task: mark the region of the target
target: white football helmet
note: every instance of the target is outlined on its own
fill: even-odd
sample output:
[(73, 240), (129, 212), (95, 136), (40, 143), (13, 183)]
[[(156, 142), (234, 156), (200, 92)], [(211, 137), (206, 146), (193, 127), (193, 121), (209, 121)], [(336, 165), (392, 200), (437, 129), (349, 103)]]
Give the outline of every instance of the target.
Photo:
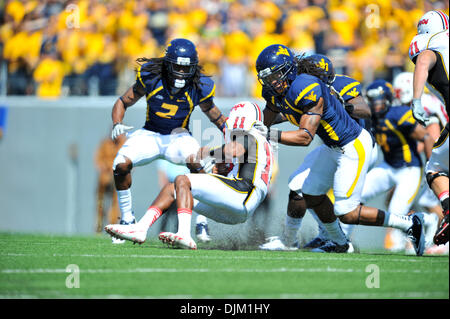
[(247, 132), (250, 132), (254, 126), (255, 123), (263, 121), (263, 115), (260, 108), (256, 103), (248, 101), (243, 101), (234, 105), (231, 110), (228, 118), (226, 123), (228, 130), (232, 130), (234, 131), (239, 130)]
[(413, 97), (413, 73), (411, 72), (401, 72), (394, 78), (393, 82), (393, 86), (395, 94), (395, 98), (403, 104), (406, 105), (410, 103), (412, 101)]
[(449, 29), (449, 18), (446, 14), (441, 11), (437, 10), (432, 10), (434, 11), (429, 11), (423, 15), (419, 21), (417, 26), (417, 30), (418, 34), (433, 34)]

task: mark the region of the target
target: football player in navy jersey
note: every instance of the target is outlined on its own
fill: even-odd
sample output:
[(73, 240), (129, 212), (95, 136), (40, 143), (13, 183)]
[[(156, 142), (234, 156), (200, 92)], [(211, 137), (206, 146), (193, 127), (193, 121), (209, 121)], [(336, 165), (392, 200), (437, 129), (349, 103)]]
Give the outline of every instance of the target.
[[(424, 250), (424, 228), (423, 213), (405, 217), (367, 206), (361, 205), (361, 194), (372, 150), (372, 139), (369, 133), (351, 118), (338, 98), (320, 78), (325, 72), (314, 63), (305, 59), (299, 60), (293, 56), (289, 48), (280, 44), (267, 46), (260, 54), (256, 62), (256, 68), (259, 80), (270, 96), (264, 96), (267, 102), (264, 114), (264, 124), (270, 127), (278, 113), (283, 113), (298, 129), (291, 131), (283, 131), (267, 130), (267, 135), (270, 139), (285, 145), (300, 146), (308, 146), (317, 134), (324, 143), (307, 155), (297, 174), (307, 174), (300, 193), (291, 191), (289, 195), (288, 210), (302, 205), (313, 210), (322, 222), (331, 240), (314, 250), (320, 252), (332, 252), (343, 253), (349, 250), (349, 241), (341, 229), (336, 215), (343, 223), (393, 227), (401, 229), (409, 234), (418, 255), (422, 255)], [(326, 194), (332, 187), (335, 197), (334, 206)]]
[[(356, 80), (344, 75), (335, 74), (333, 65), (329, 58), (324, 55), (316, 54), (304, 58), (300, 56), (299, 60), (304, 59), (315, 64), (324, 71), (322, 74), (317, 74), (321, 80), (325, 83), (345, 107), (348, 114), (362, 127), (366, 128), (369, 132), (370, 126), (371, 111), (362, 94), (362, 85)], [(305, 210), (303, 205), (291, 205), (287, 212), (286, 222), (282, 239), (277, 236), (268, 238), (268, 242), (260, 246), (260, 249), (267, 250), (294, 250), (296, 245), (292, 246), (297, 236)], [(319, 228), (319, 234), (304, 246), (304, 248), (316, 248), (322, 245), (326, 242), (328, 235), (317, 215), (312, 213), (318, 224)], [(291, 191), (300, 193), (306, 176), (305, 174), (298, 174), (294, 172), (289, 180), (289, 187)], [(377, 156), (377, 148), (375, 142), (375, 138), (371, 134), (373, 149), (369, 169), (376, 162)], [(341, 224), (344, 231), (348, 236), (352, 232), (353, 225)], [(268, 97), (271, 96), (268, 90), (263, 88), (263, 94)], [(329, 198), (335, 199), (331, 190), (328, 194)], [(351, 246), (349, 252), (354, 248)], [(306, 64), (311, 66), (311, 63)]]
[[(430, 157), (434, 141), (425, 128), (417, 123), (409, 106), (403, 105), (391, 107), (394, 97), (393, 87), (389, 82), (379, 79), (368, 85), (366, 89), (366, 96), (373, 113), (373, 127), (377, 141), (381, 148), (384, 160), (367, 174), (362, 193), (362, 201), (366, 202), (394, 187), (396, 187), (388, 208), (389, 211), (394, 211), (398, 214), (406, 215), (410, 209), (422, 183), (423, 171), (423, 163), (417, 149), (417, 145), (419, 141), (424, 143), (426, 159)], [(397, 251), (405, 250), (405, 243), (404, 235), (394, 229), (391, 233), (393, 240), (391, 251)], [(437, 220), (427, 215), (426, 222), (429, 220), (437, 226)], [(425, 245), (432, 245), (432, 240)]]
[(168, 44), (164, 57), (147, 59), (143, 58), (137, 59), (140, 64), (136, 71), (136, 82), (116, 101), (112, 110), (112, 118), (113, 124), (112, 137), (114, 141), (118, 136), (133, 128), (122, 123), (127, 108), (136, 103), (140, 98), (145, 96), (147, 103), (146, 121), (144, 127), (126, 135), (128, 139), (118, 152), (113, 165), (115, 184), (117, 190), (121, 215), (121, 223), (125, 224), (134, 223), (135, 219), (132, 208), (131, 185), (131, 171), (133, 167), (145, 165), (157, 159), (162, 158), (177, 164), (184, 163), (189, 156), (197, 153), (200, 146), (189, 131), (189, 120), (194, 109), (197, 105), (222, 132), (224, 127), (226, 119), (214, 103), (215, 85), (211, 78), (202, 74), (195, 45), (190, 40), (179, 38), (173, 40)]

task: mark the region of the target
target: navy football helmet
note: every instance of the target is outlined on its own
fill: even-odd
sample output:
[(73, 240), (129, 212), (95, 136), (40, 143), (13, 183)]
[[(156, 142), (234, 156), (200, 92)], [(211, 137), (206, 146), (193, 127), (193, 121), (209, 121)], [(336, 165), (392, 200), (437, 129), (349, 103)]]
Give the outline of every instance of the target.
[(313, 61), (316, 65), (317, 66), (325, 71), (324, 77), (320, 77), (320, 79), (328, 85), (330, 85), (334, 82), (335, 78), (335, 73), (333, 65), (331, 61), (327, 56), (320, 54), (315, 54), (307, 57), (305, 58)]
[(267, 47), (260, 53), (256, 61), (256, 68), (258, 79), (262, 85), (264, 87), (270, 90), (272, 94), (277, 95), (283, 95), (283, 94), (289, 86), (295, 79), (297, 71), (294, 55), (288, 47), (280, 44), (275, 44)]
[(378, 79), (367, 86), (366, 91), (366, 96), (373, 115), (379, 118), (383, 117), (388, 111), (392, 103), (394, 95), (394, 92), (392, 84), (382, 79)]
[(197, 69), (198, 61), (198, 54), (195, 45), (190, 40), (179, 38), (171, 41), (167, 47), (164, 58), (164, 63), (170, 85), (176, 88), (183, 88), (194, 76)]

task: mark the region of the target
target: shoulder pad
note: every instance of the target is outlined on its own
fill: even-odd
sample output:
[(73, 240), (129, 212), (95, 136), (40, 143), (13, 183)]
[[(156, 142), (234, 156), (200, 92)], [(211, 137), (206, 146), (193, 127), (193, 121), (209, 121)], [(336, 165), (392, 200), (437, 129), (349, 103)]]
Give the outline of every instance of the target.
[(409, 48), (409, 57), (411, 61), (415, 62), (415, 58), (423, 51), (427, 49), (428, 42), (432, 35), (428, 34), (419, 34), (414, 37), (411, 42)]
[(322, 95), (322, 91), (319, 79), (313, 76), (306, 74), (300, 74), (292, 84), (289, 90), (287, 95), (287, 99), (293, 103), (293, 106), (300, 107), (312, 105), (316, 104)]
[(345, 101), (349, 100), (358, 96), (362, 94), (362, 87), (360, 82), (350, 77), (343, 75), (336, 75), (335, 81), (334, 81), (332, 85), (333, 87)]
[(215, 93), (215, 89), (216, 87), (214, 81), (209, 77), (201, 75), (200, 80), (200, 103), (213, 98)]

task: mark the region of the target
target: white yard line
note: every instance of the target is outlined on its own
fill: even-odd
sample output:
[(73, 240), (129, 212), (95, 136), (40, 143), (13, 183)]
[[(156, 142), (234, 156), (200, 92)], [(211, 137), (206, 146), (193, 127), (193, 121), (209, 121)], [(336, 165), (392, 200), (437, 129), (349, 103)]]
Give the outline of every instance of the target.
[(250, 294), (246, 295), (236, 294), (214, 295), (192, 295), (188, 294), (184, 295), (175, 294), (171, 295), (139, 295), (135, 296), (115, 294), (93, 295), (86, 295), (66, 294), (62, 291), (49, 291), (44, 290), (40, 291), (35, 291), (34, 294), (16, 292), (0, 295), (0, 299), (5, 299), (12, 298), (16, 299), (23, 298), (27, 299), (36, 298), (42, 298), (42, 295), (46, 295), (48, 299), (50, 293), (56, 298), (68, 298), (72, 299), (76, 298), (87, 299), (85, 298), (100, 299), (194, 299), (224, 299), (224, 303), (233, 303), (233, 299), (245, 299), (249, 298), (254, 299), (331, 299), (408, 299), (415, 298), (419, 299), (430, 298), (448, 298), (448, 292), (438, 291), (427, 292), (419, 291), (393, 292), (380, 292), (340, 293), (294, 293), (272, 294)]
[[(126, 255), (110, 254), (106, 255), (98, 254), (40, 254), (18, 253), (1, 253), (0, 256), (19, 257), (76, 257), (99, 258), (141, 258), (182, 259), (220, 259), (235, 260), (239, 259), (246, 260), (293, 260), (306, 261), (311, 260), (318, 261), (316, 260), (339, 261), (348, 261), (352, 262), (357, 261), (380, 261), (380, 259), (375, 257), (365, 258), (356, 258), (355, 255), (344, 255), (342, 254), (337, 257), (326, 257), (322, 254), (318, 254), (317, 257), (308, 257), (304, 256), (294, 257), (289, 253), (286, 253), (286, 256), (271, 257), (263, 256), (214, 256), (190, 255), (150, 255), (140, 254)], [(404, 256), (408, 258), (395, 258), (389, 259), (389, 262), (426, 262), (427, 264), (432, 263), (449, 263), (449, 259), (435, 259), (419, 257), (419, 258), (411, 256)], [(351, 257), (345, 257), (347, 256), (353, 256)]]
[[(287, 273), (291, 272), (296, 273), (360, 273), (365, 272), (365, 269), (359, 268), (334, 268), (330, 267), (318, 268), (288, 268), (282, 267), (280, 268), (270, 268), (266, 269), (244, 268), (190, 268), (143, 268), (121, 269), (86, 269), (80, 268), (80, 274), (84, 273), (91, 274), (122, 273), (228, 273)], [(54, 269), (48, 268), (39, 268), (35, 269), (4, 269), (0, 271), (3, 274), (50, 274), (67, 273), (66, 269), (58, 268)], [(412, 273), (416, 274), (433, 273), (448, 273), (449, 270), (437, 268), (436, 269), (418, 270), (405, 270), (401, 269), (385, 270), (381, 270), (381, 273)]]

